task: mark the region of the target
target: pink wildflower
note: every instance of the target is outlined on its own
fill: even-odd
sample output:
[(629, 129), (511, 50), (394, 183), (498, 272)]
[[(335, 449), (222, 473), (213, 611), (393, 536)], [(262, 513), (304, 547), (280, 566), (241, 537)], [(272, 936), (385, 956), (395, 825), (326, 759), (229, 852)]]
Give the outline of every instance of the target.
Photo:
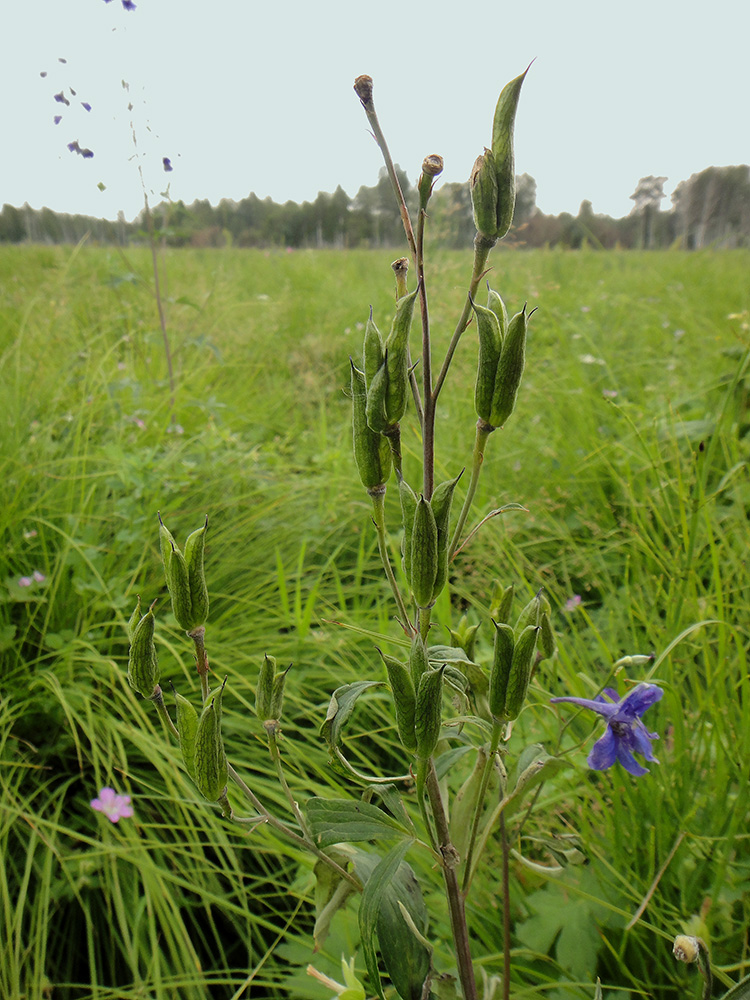
[(570, 612), (574, 611), (581, 605), (582, 601), (581, 596), (576, 594), (571, 597), (567, 601), (565, 605), (565, 611)]
[(21, 576), (18, 581), (18, 585), (25, 588), (31, 586), (32, 582), (32, 578), (27, 576)]
[(92, 800), (90, 804), (93, 809), (104, 813), (111, 822), (116, 823), (122, 818), (129, 818), (133, 816), (133, 810), (130, 796), (117, 794), (111, 787), (103, 787), (99, 793), (99, 797)]

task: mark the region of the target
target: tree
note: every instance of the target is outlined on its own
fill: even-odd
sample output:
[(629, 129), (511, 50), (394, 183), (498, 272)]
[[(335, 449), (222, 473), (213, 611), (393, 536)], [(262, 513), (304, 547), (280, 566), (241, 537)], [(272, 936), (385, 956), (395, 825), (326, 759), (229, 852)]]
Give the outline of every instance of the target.
[(641, 232), (641, 246), (645, 249), (651, 249), (654, 240), (655, 217), (660, 211), (660, 205), (665, 196), (663, 187), (668, 178), (651, 176), (640, 178), (635, 191), (629, 198), (635, 202), (631, 214), (640, 216), (642, 221)]

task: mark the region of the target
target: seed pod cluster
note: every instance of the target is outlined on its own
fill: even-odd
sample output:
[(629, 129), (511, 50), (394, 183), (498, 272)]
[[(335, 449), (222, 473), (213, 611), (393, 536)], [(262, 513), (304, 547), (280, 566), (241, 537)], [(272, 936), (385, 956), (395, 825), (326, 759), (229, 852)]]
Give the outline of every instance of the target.
[(159, 515), (160, 547), (166, 580), (172, 603), (173, 612), (180, 627), (190, 632), (205, 624), (209, 611), (209, 599), (205, 576), (204, 563), (205, 535), (207, 530), (208, 520), (207, 515), (203, 525), (187, 537), (183, 554)]
[(513, 138), (516, 112), (521, 89), (527, 71), (506, 85), (498, 100), (494, 114), (491, 149), (485, 149), (484, 154), (477, 159), (471, 174), (470, 185), (475, 224), (479, 233), (491, 240), (503, 239), (511, 226), (515, 204), (515, 168)]
[(393, 697), (397, 728), (400, 740), (405, 749), (411, 752), (415, 751), (417, 747), (415, 728), (416, 702), (415, 688), (410, 671), (404, 663), (391, 656), (384, 654), (378, 650), (385, 665)]
[(366, 375), (357, 369), (352, 360), (351, 365), (351, 392), (353, 412), (353, 443), (355, 460), (362, 484), (368, 492), (378, 492), (383, 490), (391, 470), (391, 452), (386, 438), (371, 429), (368, 423), (366, 413)]
[(518, 717), (525, 701), (533, 668), (539, 662), (554, 655), (555, 643), (551, 620), (551, 606), (541, 590), (535, 596), (521, 611), (513, 628), (507, 622), (510, 612), (510, 602), (506, 595), (512, 596), (512, 588), (506, 588), (497, 604), (500, 620), (493, 619), (495, 630), (492, 667), (490, 672), (489, 691), (490, 712), (497, 721), (511, 721)]
[(445, 666), (443, 665), (438, 668), (426, 670), (421, 676), (416, 694), (415, 719), (415, 733), (417, 757), (424, 761), (433, 754), (439, 740), (442, 716), (442, 685)]
[(286, 679), (289, 667), (282, 672), (277, 672), (276, 658), (266, 655), (260, 669), (256, 691), (256, 716), (261, 723), (272, 721), (277, 722), (281, 719)]
[(384, 342), (371, 317), (366, 327), (363, 354), (366, 400), (365, 409), (367, 424), (374, 433), (383, 433), (394, 427), (402, 418), (406, 408), (408, 389), (408, 378), (409, 336), (418, 289), (413, 292), (402, 296), (396, 302), (396, 311), (388, 337)]
[(477, 376), (475, 387), (475, 407), (478, 417), (493, 429), (503, 425), (511, 415), (514, 409), (525, 366), (526, 341), (529, 316), (526, 312), (526, 306), (508, 322), (504, 303), (498, 293), (490, 288), (487, 307), (471, 302), (477, 319), (479, 347)]
[(453, 479), (440, 484), (435, 489), (431, 500), (426, 500), (423, 495), (417, 496), (404, 479), (400, 480), (399, 487), (404, 533), (402, 550), (404, 570), (410, 585), (415, 602), (419, 608), (427, 608), (432, 606), (447, 582), (450, 516), (453, 494), (461, 474)]
[(128, 633), (130, 641), (127, 678), (131, 687), (143, 697), (150, 698), (158, 684), (160, 674), (154, 640), (155, 622), (152, 605), (144, 616), (140, 615), (141, 602), (139, 597), (134, 611), (128, 623)]

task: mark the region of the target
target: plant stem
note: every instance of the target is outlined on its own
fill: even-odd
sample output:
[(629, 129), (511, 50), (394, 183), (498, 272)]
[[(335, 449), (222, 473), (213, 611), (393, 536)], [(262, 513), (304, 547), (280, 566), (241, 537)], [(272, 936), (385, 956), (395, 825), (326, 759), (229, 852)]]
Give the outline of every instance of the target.
[(416, 243), (415, 260), (417, 271), (422, 327), (422, 350), (423, 412), (422, 428), (423, 440), (423, 494), (428, 501), (431, 497), (434, 489), (435, 414), (436, 410), (432, 384), (432, 366), (429, 316), (424, 269), (424, 237), (426, 214), (422, 208), (419, 214)]
[(406, 635), (410, 638), (414, 635), (414, 628), (410, 621), (409, 614), (399, 588), (391, 564), (387, 546), (385, 522), (385, 489), (380, 492), (371, 492), (370, 494), (373, 504), (373, 520), (376, 527), (379, 552), (386, 576), (391, 587), (401, 620), (402, 627)]
[(179, 739), (179, 733), (170, 716), (165, 704), (161, 687), (157, 684), (151, 697), (151, 699), (154, 703), (158, 713), (162, 721), (172, 736)]
[(494, 429), (481, 418), (477, 422), (474, 449), (473, 453), (471, 478), (465, 499), (455, 528), (453, 537), (448, 550), (448, 562), (450, 563), (458, 547), (464, 526), (475, 495), (483, 462), (484, 453), (489, 435)]
[(503, 971), (502, 994), (503, 1000), (510, 1000), (511, 949), (510, 944), (510, 894), (509, 871), (509, 851), (504, 813), (500, 815), (500, 824), (502, 855), (502, 885), (503, 907)]
[(433, 396), (436, 402), (445, 380), (455, 351), (461, 336), (468, 325), (471, 313), (471, 300), (475, 295), (480, 281), (486, 272), (486, 264), (491, 250), (497, 241), (488, 239), (477, 232), (474, 243), (474, 260), (471, 283), (463, 311), (459, 319), (450, 343), (440, 372), (436, 381)]
[(345, 870), (319, 848), (310, 840), (295, 833), (269, 812), (242, 779), (230, 763), (228, 766), (228, 774), (260, 815), (275, 831), (297, 846), (312, 853), (343, 878), (352, 884), (359, 892), (362, 888), (360, 881), (353, 875)]
[(209, 698), (210, 688), (208, 679), (209, 665), (208, 657), (205, 646), (205, 626), (200, 626), (194, 630), (186, 633), (193, 641), (195, 649), (196, 663), (196, 668), (200, 679), (202, 699), (204, 703)]
[(433, 761), (430, 757), (426, 779), (426, 787), (437, 836), (437, 846), (441, 856), (446, 895), (449, 907), (452, 932), (455, 945), (459, 980), (461, 984), (464, 1000), (477, 1000), (477, 990), (471, 955), (464, 903), (464, 897), (459, 887), (456, 869), (460, 861), (457, 851), (451, 842), (448, 823)]
[(299, 807), (291, 792), (284, 773), (277, 737), (280, 730), (278, 722), (272, 720), (266, 723), (264, 727), (267, 733), (269, 750), (279, 782), (290, 805), (299, 826), (305, 838), (311, 841), (312, 837)]
[(492, 772), (502, 731), (502, 727), (495, 722), (493, 727), (488, 756), (485, 765), (478, 797), (472, 820), (471, 831), (464, 864), (462, 891), (466, 895), (470, 886), (475, 844), (484, 801)]

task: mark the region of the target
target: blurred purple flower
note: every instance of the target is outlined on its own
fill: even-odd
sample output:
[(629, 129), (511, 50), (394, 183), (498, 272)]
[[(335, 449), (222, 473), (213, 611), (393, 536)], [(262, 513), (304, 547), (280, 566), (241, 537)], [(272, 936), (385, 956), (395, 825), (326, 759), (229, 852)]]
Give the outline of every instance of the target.
[(82, 106), (87, 112), (91, 112), (91, 105), (87, 102), (81, 102)]
[(593, 746), (588, 758), (589, 767), (598, 770), (609, 769), (617, 759), (631, 775), (640, 776), (650, 772), (637, 762), (632, 754), (637, 753), (649, 762), (659, 762), (652, 752), (651, 741), (658, 738), (658, 734), (648, 732), (640, 719), (647, 709), (662, 698), (663, 690), (655, 684), (640, 683), (621, 699), (614, 689), (608, 688), (593, 700), (573, 697), (551, 698), (552, 703), (571, 703), (591, 710), (603, 716), (607, 722), (606, 732)]
[(174, 171), (169, 157), (163, 157), (163, 168), (165, 172), (169, 172)]
[(580, 595), (576, 594), (567, 600), (563, 610), (571, 612), (577, 609), (582, 603), (582, 599)]
[(18, 579), (18, 586), (23, 588), (30, 587), (33, 581), (31, 577), (27, 576), (23, 576)]
[(94, 810), (102, 812), (111, 822), (116, 823), (122, 818), (130, 818), (134, 815), (130, 796), (117, 794), (111, 787), (103, 787), (99, 793), (99, 797), (91, 800), (90, 805)]
[(33, 580), (39, 583), (44, 582), (46, 578), (44, 574), (37, 570), (35, 570), (32, 575)]
[(70, 104), (69, 100), (65, 97), (64, 92), (58, 92), (60, 93), (54, 95), (54, 100), (59, 103), (65, 104), (65, 105), (69, 106)]
[(56, 115), (53, 120), (55, 125), (58, 125), (62, 119), (62, 115)]
[(127, 11), (133, 11), (137, 8), (133, 0), (122, 0), (122, 4), (123, 8)]

